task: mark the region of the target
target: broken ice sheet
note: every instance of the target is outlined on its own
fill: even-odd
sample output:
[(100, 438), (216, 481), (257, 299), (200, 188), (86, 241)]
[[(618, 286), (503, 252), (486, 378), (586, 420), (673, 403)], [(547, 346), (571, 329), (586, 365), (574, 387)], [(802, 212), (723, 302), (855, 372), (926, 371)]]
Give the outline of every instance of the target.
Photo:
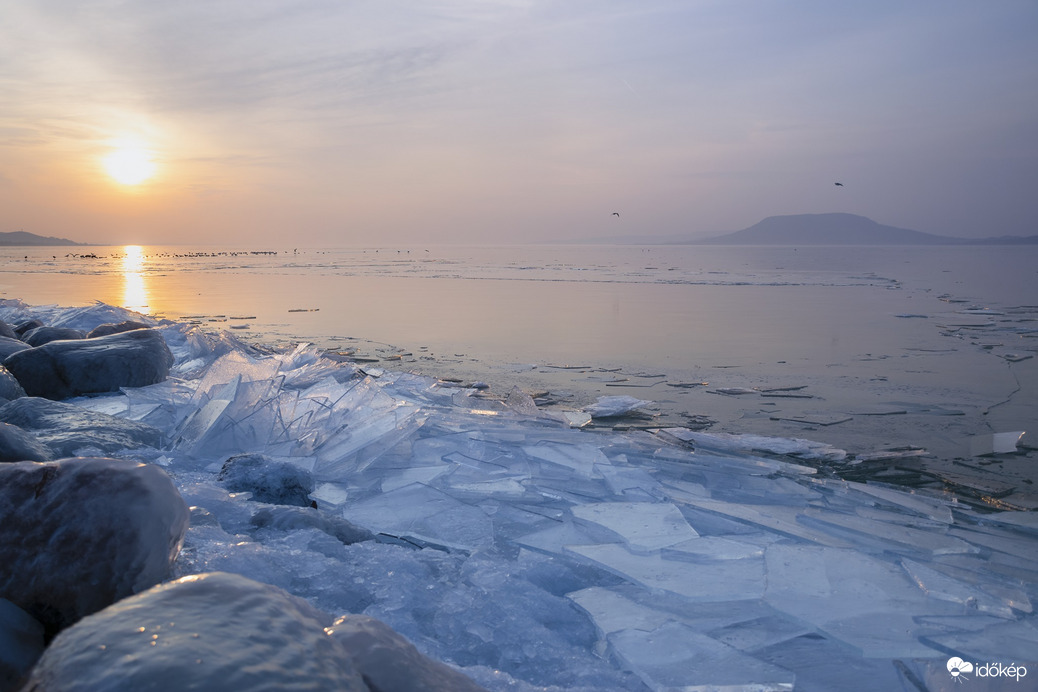
[(927, 596), (965, 606), (968, 610), (986, 613), (1005, 618), (1014, 618), (1013, 609), (1005, 602), (980, 589), (967, 584), (929, 566), (903, 557), (901, 565), (912, 579)]
[(625, 502), (586, 503), (572, 508), (572, 514), (580, 521), (591, 522), (607, 528), (621, 537), (630, 550), (637, 553), (655, 551), (699, 536), (686, 521), (676, 506), (665, 503)]
[(490, 547), (493, 542), (493, 525), (488, 516), (477, 507), (460, 502), (438, 489), (416, 483), (349, 504), (344, 508), (343, 517), (374, 532), (400, 536), (411, 536), (449, 547), (470, 550)]
[(668, 622), (651, 631), (628, 629), (608, 635), (608, 641), (613, 652), (633, 670), (650, 689), (659, 691), (672, 690), (720, 690), (751, 689), (757, 691), (792, 691), (795, 676), (793, 672), (760, 660), (698, 632), (681, 623)]
[(710, 602), (752, 599), (760, 598), (765, 588), (764, 562), (761, 557), (693, 564), (688, 562), (665, 559), (657, 554), (646, 555), (632, 553), (620, 544), (600, 544), (595, 545), (573, 545), (565, 547), (568, 552), (586, 558), (631, 581), (651, 589), (660, 589), (682, 596), (694, 602)]
[(977, 436), (970, 438), (970, 453), (974, 456), (983, 456), (995, 454), (1016, 453), (1018, 443), (1025, 434), (1023, 431), (997, 433)]
[(584, 407), (583, 411), (587, 412), (594, 418), (616, 417), (630, 414), (653, 404), (653, 402), (639, 399), (629, 396), (600, 396), (595, 404)]

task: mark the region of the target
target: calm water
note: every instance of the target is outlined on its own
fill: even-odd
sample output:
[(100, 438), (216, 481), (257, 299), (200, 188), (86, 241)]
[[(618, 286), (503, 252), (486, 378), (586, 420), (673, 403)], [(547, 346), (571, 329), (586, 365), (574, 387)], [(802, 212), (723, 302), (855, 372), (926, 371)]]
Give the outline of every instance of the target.
[[(34, 304), (82, 305), (97, 300), (173, 319), (190, 319), (213, 329), (232, 329), (240, 338), (267, 343), (312, 341), (326, 347), (377, 350), (382, 343), (411, 354), (407, 367), (436, 375), (439, 368), (466, 378), (501, 377), (537, 363), (539, 370), (525, 378), (548, 377), (547, 366), (584, 365), (644, 374), (666, 374), (668, 381), (708, 381), (719, 386), (814, 385), (814, 407), (848, 411), (861, 404), (925, 399), (974, 410), (979, 417), (1015, 389), (1032, 387), (1033, 368), (1008, 369), (1001, 356), (1008, 352), (1031, 353), (1038, 348), (1038, 305), (1038, 247), (718, 247), (544, 246), (333, 249), (134, 247), (8, 248), (0, 251), (0, 295)], [(686, 411), (746, 419), (760, 432), (792, 433), (768, 423), (770, 410), (739, 407), (693, 390), (603, 388), (604, 377), (593, 374), (564, 382), (600, 394), (631, 394)]]

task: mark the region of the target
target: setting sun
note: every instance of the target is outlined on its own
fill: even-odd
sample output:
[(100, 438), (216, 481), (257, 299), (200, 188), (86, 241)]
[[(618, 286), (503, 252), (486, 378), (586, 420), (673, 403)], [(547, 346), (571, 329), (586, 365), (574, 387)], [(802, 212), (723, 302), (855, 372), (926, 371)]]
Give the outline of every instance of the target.
[(137, 185), (151, 178), (156, 173), (156, 165), (150, 152), (142, 147), (122, 147), (111, 152), (102, 159), (103, 166), (110, 177), (120, 184), (127, 185)]

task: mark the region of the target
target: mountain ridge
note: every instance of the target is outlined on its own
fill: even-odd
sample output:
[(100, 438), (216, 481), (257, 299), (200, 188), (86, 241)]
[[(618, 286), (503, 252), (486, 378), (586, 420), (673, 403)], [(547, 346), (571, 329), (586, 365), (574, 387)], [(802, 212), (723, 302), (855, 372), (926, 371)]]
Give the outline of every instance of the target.
[(33, 233), (22, 231), (14, 231), (12, 232), (0, 232), (0, 246), (80, 246), (85, 244), (62, 238), (40, 236)]

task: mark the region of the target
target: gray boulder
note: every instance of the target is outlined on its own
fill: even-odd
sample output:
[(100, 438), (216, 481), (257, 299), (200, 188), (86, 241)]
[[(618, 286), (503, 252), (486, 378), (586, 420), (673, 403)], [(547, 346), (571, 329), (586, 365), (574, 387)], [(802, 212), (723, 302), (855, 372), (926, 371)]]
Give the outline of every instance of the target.
[(4, 321), (0, 319), (0, 337), (3, 337), (13, 339), (17, 339), (18, 335), (11, 326)]
[(372, 690), (400, 692), (439, 692), (447, 689), (453, 692), (485, 692), (485, 689), (463, 674), (438, 661), (424, 656), (407, 640), (381, 621), (362, 615), (348, 615), (336, 620), (328, 631), (331, 636), (342, 643), (352, 659), (355, 666)]
[(284, 506), (262, 508), (252, 516), (250, 523), (257, 528), (285, 532), (303, 529), (315, 529), (325, 533), (348, 545), (374, 539), (375, 535), (371, 531), (355, 525), (344, 518), (308, 507)]
[(40, 442), (32, 435), (19, 427), (5, 423), (0, 423), (0, 462), (29, 461), (49, 461), (55, 457), (49, 447)]
[(224, 462), (218, 478), (229, 491), (236, 492), (251, 492), (255, 500), (266, 503), (310, 507), (312, 502), (308, 495), (314, 490), (314, 481), (311, 473), (287, 461), (280, 461), (258, 453), (250, 453), (231, 457)]
[(169, 477), (160, 467), (130, 461), (102, 458), (75, 458), (43, 463), (25, 462), (0, 464), (0, 592), (0, 597), (6, 598), (41, 622), (51, 634), (134, 593), (139, 593), (167, 578), (182, 544), (188, 524), (188, 509)]
[(26, 396), (25, 392), (16, 378), (4, 367), (0, 364), (0, 399), (11, 400), (17, 398)]
[(150, 328), (150, 325), (136, 321), (129, 320), (118, 323), (108, 323), (102, 324), (94, 328), (87, 334), (87, 338), (93, 338), (140, 329), (145, 329)]
[(153, 588), (85, 619), (60, 634), (42, 655), (23, 689), (27, 692), (146, 690), (150, 692), (217, 691), (256, 692), (371, 692), (340, 643), (322, 629), (331, 619), (302, 600), (274, 587), (236, 575), (217, 572), (186, 577)]
[(7, 599), (0, 598), (0, 692), (18, 689), (18, 683), (30, 670), (45, 648), (45, 643), (43, 626), (23, 610)]
[(39, 347), (17, 352), (8, 357), (3, 364), (19, 380), (28, 395), (60, 399), (86, 394), (116, 391), (123, 387), (139, 387), (157, 383), (166, 379), (174, 359), (160, 332), (152, 329), (139, 329), (90, 339), (55, 341)]
[(18, 337), (22, 338), (26, 332), (39, 327), (45, 326), (43, 322), (37, 319), (31, 319), (20, 323), (13, 328), (13, 330)]
[(9, 402), (0, 407), (0, 422), (11, 424), (32, 433), (37, 440), (53, 450), (55, 457), (71, 456), (86, 448), (93, 448), (105, 453), (113, 453), (128, 449), (137, 449), (143, 447), (158, 447), (161, 441), (161, 433), (157, 428), (141, 423), (87, 410), (73, 404), (35, 397), (23, 397)]
[(31, 348), (27, 343), (18, 339), (0, 335), (0, 363), (13, 353)]
[(25, 342), (33, 347), (37, 347), (53, 341), (64, 340), (79, 340), (85, 338), (85, 333), (83, 331), (76, 329), (46, 326), (41, 326), (28, 331), (22, 337)]

